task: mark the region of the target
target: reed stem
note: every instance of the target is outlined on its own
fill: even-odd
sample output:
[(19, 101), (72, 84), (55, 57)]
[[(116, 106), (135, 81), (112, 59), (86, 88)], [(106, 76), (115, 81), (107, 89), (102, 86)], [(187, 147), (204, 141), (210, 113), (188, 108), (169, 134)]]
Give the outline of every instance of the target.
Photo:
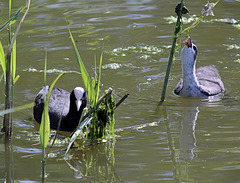
[(161, 104), (165, 99), (165, 97), (167, 86), (170, 73), (172, 62), (174, 55), (176, 43), (178, 36), (179, 31), (180, 33), (181, 27), (181, 22), (182, 14), (183, 2), (184, 4), (183, 0), (181, 0), (180, 10), (178, 14), (178, 18), (176, 24), (173, 40), (172, 45), (171, 52), (170, 52), (168, 64), (167, 69), (165, 76), (165, 78), (162, 92), (161, 99), (159, 104)]
[[(5, 110), (10, 109), (11, 107), (10, 93), (11, 85), (11, 72), (10, 68), (11, 54), (7, 54), (6, 59), (6, 75), (5, 92)], [(11, 129), (12, 127), (11, 122), (10, 113), (8, 113), (4, 115), (3, 130), (5, 133), (5, 135), (6, 137), (11, 135)]]

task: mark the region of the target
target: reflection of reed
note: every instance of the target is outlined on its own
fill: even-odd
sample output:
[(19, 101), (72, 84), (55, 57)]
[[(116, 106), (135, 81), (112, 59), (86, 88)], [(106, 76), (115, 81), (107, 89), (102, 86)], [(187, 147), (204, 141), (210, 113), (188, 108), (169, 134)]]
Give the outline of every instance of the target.
[(116, 175), (115, 170), (114, 164), (115, 164), (114, 150), (115, 142), (107, 142), (109, 143), (105, 143), (86, 147), (87, 148), (82, 151), (76, 151), (74, 155), (74, 159), (69, 160), (71, 161), (66, 161), (66, 162), (69, 166), (74, 172), (74, 174), (73, 172), (75, 178), (89, 181), (98, 182), (122, 182), (118, 176)]
[(6, 177), (5, 178), (6, 182), (11, 182), (15, 179), (12, 176), (13, 167), (13, 161), (12, 142), (12, 138), (11, 136), (7, 136), (5, 139), (5, 173)]

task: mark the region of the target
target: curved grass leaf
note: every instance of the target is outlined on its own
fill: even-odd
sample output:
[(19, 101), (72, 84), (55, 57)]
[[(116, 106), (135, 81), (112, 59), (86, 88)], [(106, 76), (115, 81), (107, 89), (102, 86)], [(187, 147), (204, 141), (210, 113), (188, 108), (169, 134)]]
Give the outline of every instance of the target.
[(17, 19), (19, 14), (22, 10), (22, 8), (19, 8), (18, 10), (13, 17), (12, 17), (0, 27), (0, 31), (4, 29), (6, 26), (14, 24)]
[(20, 75), (18, 75), (14, 78), (13, 83), (15, 84), (18, 80), (20, 77)]

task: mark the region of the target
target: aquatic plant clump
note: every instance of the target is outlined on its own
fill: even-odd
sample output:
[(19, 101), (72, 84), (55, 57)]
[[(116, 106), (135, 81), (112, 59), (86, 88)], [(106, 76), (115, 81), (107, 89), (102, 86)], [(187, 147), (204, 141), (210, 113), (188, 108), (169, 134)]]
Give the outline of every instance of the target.
[(114, 116), (114, 112), (116, 105), (115, 101), (113, 99), (112, 92), (108, 93), (106, 93), (106, 97), (105, 97), (100, 105), (96, 111), (94, 112), (92, 122), (91, 120), (91, 125), (90, 130), (87, 136), (93, 140), (93, 138), (101, 139), (108, 138), (114, 138), (114, 127), (115, 121)]

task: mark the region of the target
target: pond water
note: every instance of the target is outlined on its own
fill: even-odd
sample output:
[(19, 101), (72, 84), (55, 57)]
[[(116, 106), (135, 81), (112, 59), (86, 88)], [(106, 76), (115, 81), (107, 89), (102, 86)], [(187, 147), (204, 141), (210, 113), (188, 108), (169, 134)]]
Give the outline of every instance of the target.
[[(174, 11), (177, 1), (155, 0), (128, 0), (124, 1), (102, 0), (81, 1), (67, 0), (39, 0), (32, 1), (30, 11), (23, 24), (17, 39), (17, 73), (21, 76), (15, 86), (15, 106), (31, 103), (43, 84), (43, 73), (45, 52), (47, 48), (48, 70), (56, 69), (66, 71), (79, 71), (71, 41), (69, 37), (66, 20), (70, 22), (70, 27), (82, 58), (89, 72), (93, 73), (95, 65), (94, 60), (98, 60), (103, 51), (102, 91), (111, 86), (114, 90), (114, 96), (117, 101), (126, 93), (131, 94), (128, 98), (116, 111), (116, 143), (105, 143), (86, 147), (80, 150), (71, 150), (67, 162), (63, 159), (67, 142), (63, 134), (57, 139), (58, 143), (53, 149), (47, 162), (47, 182), (219, 182), (240, 182), (240, 176), (240, 122), (240, 87), (239, 83), (240, 57), (239, 53), (240, 33), (239, 25), (240, 21), (240, 3), (233, 0), (221, 0), (214, 10), (215, 16), (205, 18), (206, 22), (202, 22), (196, 27), (190, 30), (190, 35), (193, 41), (198, 47), (198, 59), (197, 66), (214, 64), (218, 68), (226, 89), (224, 96), (207, 99), (186, 99), (174, 95), (173, 91), (181, 76), (181, 65), (178, 52), (172, 66), (165, 102), (157, 109), (160, 98), (172, 40), (175, 24), (166, 18), (175, 15)], [(33, 120), (32, 109), (27, 109), (13, 114), (13, 149), (11, 170), (13, 179), (23, 182), (41, 182), (41, 147), (39, 143), (39, 136), (38, 127)], [(82, 81), (78, 74), (66, 74), (56, 85), (70, 91), (76, 86), (82, 86)], [(193, 0), (184, 2), (192, 15), (199, 15), (206, 1)], [(5, 157), (4, 138), (0, 137), (0, 182), (5, 180)], [(2, 1), (0, 7), (1, 25), (7, 20), (8, 10), (8, 1)], [(1, 81), (0, 110), (4, 110), (4, 85)], [(7, 31), (3, 29), (0, 33), (0, 38), (3, 45), (7, 45)], [(47, 80), (49, 85), (55, 79), (59, 72), (47, 73)], [(14, 11), (25, 5), (25, 1), (21, 0), (13, 3)], [(182, 37), (182, 45), (186, 37)], [(13, 24), (14, 31), (17, 24)], [(189, 22), (184, 27), (190, 26)], [(1, 127), (3, 116), (0, 121)]]

